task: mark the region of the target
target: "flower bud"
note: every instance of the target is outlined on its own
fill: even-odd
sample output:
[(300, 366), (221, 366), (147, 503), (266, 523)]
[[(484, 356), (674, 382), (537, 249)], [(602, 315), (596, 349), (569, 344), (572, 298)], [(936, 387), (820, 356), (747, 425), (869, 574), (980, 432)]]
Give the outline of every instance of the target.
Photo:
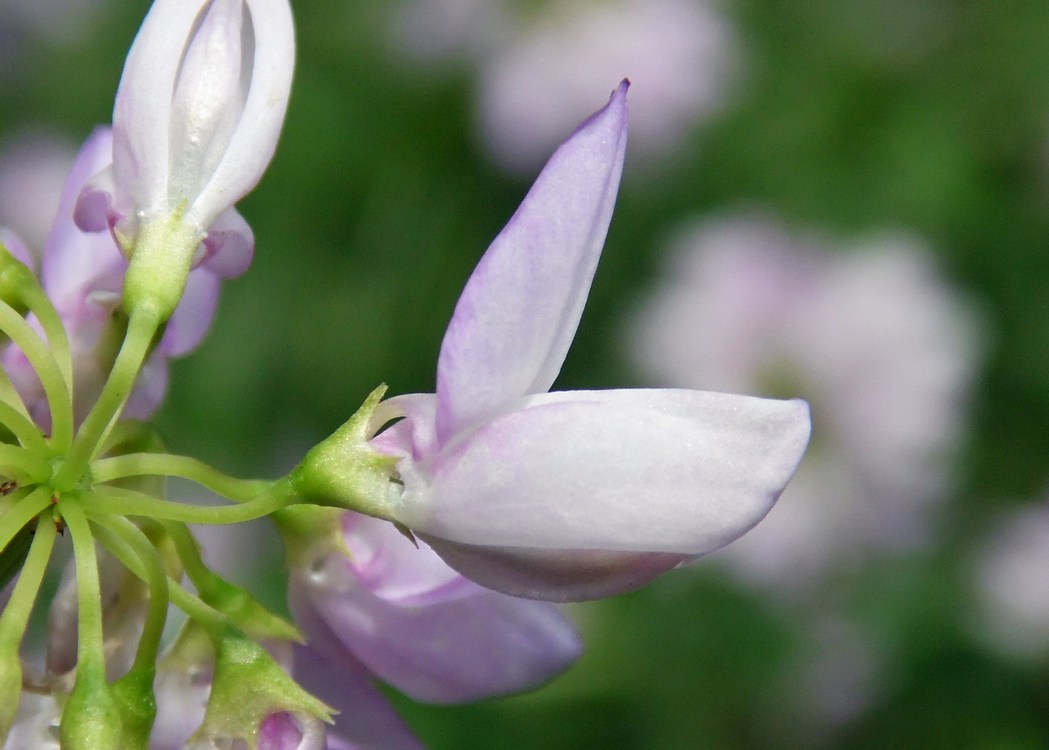
[[(108, 225), (131, 260), (123, 298), (129, 311), (144, 306), (153, 308), (163, 321), (176, 307), (199, 246), (222, 215), (232, 212), (232, 205), (255, 186), (272, 157), (287, 106), (294, 61), (294, 36), (288, 0), (210, 0), (202, 4), (175, 0), (155, 0), (128, 55), (116, 99), (112, 169), (98, 176), (83, 192), (75, 212), (82, 229), (99, 229)], [(218, 232), (222, 241), (241, 246), (253, 240), (244, 221), (227, 216), (220, 223), (236, 230)]]

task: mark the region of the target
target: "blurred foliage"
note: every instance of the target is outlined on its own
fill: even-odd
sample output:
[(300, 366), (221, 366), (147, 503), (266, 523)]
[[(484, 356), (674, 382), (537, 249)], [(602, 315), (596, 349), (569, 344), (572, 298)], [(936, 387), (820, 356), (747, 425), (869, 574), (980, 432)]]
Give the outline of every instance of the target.
[[(795, 713), (789, 667), (811, 635), (811, 610), (828, 604), (768, 602), (701, 565), (634, 594), (578, 608), (589, 652), (569, 674), (536, 694), (462, 707), (428, 707), (393, 699), (432, 748), (660, 748), (897, 747), (1005, 749), (1049, 747), (1049, 666), (1002, 661), (973, 640), (965, 614), (971, 603), (964, 562), (978, 532), (1001, 510), (1042, 495), (1049, 470), (1049, 87), (1049, 5), (1042, 0), (804, 0), (738, 0), (724, 3), (743, 40), (746, 61), (741, 85), (721, 117), (694, 132), (687, 149), (643, 170), (628, 164), (602, 267), (560, 387), (603, 387), (637, 382), (621, 359), (618, 332), (624, 312), (659, 267), (661, 242), (677, 220), (758, 205), (795, 224), (846, 237), (889, 228), (912, 229), (930, 240), (946, 273), (984, 314), (988, 350), (952, 504), (939, 547), (843, 576), (834, 598), (892, 657), (872, 705), (844, 727), (813, 726)], [(527, 181), (502, 174), (485, 159), (475, 134), (472, 77), (464, 65), (434, 76), (397, 59), (383, 44), (384, 5), (340, 0), (294, 1), (299, 38), (296, 82), (282, 143), (264, 182), (239, 206), (257, 234), (257, 255), (250, 273), (225, 288), (215, 328), (199, 352), (174, 365), (170, 398), (159, 420), (173, 450), (199, 455), (232, 471), (274, 476), (345, 419), (378, 382), (388, 382), (393, 393), (431, 390), (439, 342), (458, 292), (473, 265), (527, 189)], [(108, 2), (96, 24), (72, 40), (26, 39), (20, 66), (0, 77), (0, 138), (45, 123), (78, 140), (109, 116), (125, 52), (148, 2)]]

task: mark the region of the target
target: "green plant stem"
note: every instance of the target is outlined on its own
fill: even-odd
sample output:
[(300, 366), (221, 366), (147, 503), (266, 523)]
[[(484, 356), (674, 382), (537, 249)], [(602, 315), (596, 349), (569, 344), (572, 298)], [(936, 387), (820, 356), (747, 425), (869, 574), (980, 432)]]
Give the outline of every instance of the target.
[(0, 550), (5, 549), (12, 538), (35, 516), (41, 513), (51, 502), (50, 493), (44, 488), (37, 488), (23, 498), (19, 500), (5, 513), (0, 518)]
[(51, 451), (39, 429), (33, 421), (22, 411), (4, 400), (0, 400), (0, 423), (7, 427), (14, 435), (21, 445), (31, 450), (38, 455), (49, 455)]
[(73, 393), (72, 364), (69, 341), (66, 330), (61, 319), (47, 295), (39, 285), (33, 285), (22, 289), (22, 297), (29, 308), (36, 316), (47, 338), (47, 342), (62, 375), (68, 392)]
[(50, 469), (38, 454), (24, 447), (5, 444), (0, 444), (0, 474), (16, 480), (19, 484), (24, 485), (45, 481), (49, 477)]
[(133, 666), (138, 669), (152, 669), (155, 665), (166, 619), (169, 600), (168, 593), (168, 578), (162, 562), (156, 550), (142, 531), (133, 523), (122, 517), (88, 513), (101, 543), (115, 555), (114, 548), (123, 545), (141, 562), (142, 576), (149, 589), (149, 604)]
[(127, 333), (108, 378), (96, 402), (80, 427), (67, 458), (55, 478), (55, 484), (58, 489), (71, 489), (78, 482), (119, 416), (132, 390), (136, 378), (147, 355), (160, 323), (156, 318), (133, 314), (129, 321)]
[(239, 505), (200, 506), (164, 500), (136, 491), (118, 487), (96, 487), (98, 494), (92, 498), (93, 506), (99, 511), (117, 515), (146, 517), (155, 519), (207, 525), (240, 523), (266, 516), (286, 506), (294, 499), (293, 495), (276, 490), (277, 486), (284, 489), (284, 483), (277, 483), (272, 491)]
[(159, 521), (158, 523), (171, 540), (176, 552), (188, 578), (199, 591), (205, 589), (206, 585), (214, 574), (203, 561), (197, 541), (187, 527), (182, 523), (170, 521)]
[(80, 504), (81, 496), (69, 495), (60, 500), (58, 508), (69, 529), (73, 544), (76, 570), (78, 614), (78, 641), (77, 658), (78, 680), (83, 673), (90, 679), (95, 679), (95, 675), (105, 675), (104, 642), (101, 595), (94, 539), (88, 521)]
[(20, 641), (24, 633), (52, 551), (56, 533), (55, 528), (48, 513), (40, 513), (33, 540), (19, 576), (7, 604), (0, 615), (0, 642), (8, 643), (13, 639)]
[(52, 353), (44, 342), (21, 315), (6, 303), (0, 300), (0, 327), (22, 351), (34, 369), (40, 381), (47, 399), (51, 413), (53, 444), (60, 446), (69, 446), (73, 433), (73, 420), (72, 397), (61, 369)]
[(133, 476), (151, 475), (183, 478), (194, 482), (220, 495), (239, 503), (250, 502), (271, 488), (272, 482), (261, 480), (245, 480), (229, 476), (203, 462), (191, 457), (160, 453), (132, 453), (95, 460), (91, 466), (91, 474), (94, 481), (100, 483)]
[[(169, 600), (205, 629), (212, 638), (220, 637), (232, 630), (233, 626), (225, 615), (205, 603), (198, 597), (188, 591), (172, 578), (168, 576), (168, 588)], [(143, 581), (147, 581), (147, 574), (139, 557), (131, 550), (130, 546), (114, 535), (110, 535), (107, 541), (116, 541), (112, 546), (106, 545), (110, 552), (129, 570)]]

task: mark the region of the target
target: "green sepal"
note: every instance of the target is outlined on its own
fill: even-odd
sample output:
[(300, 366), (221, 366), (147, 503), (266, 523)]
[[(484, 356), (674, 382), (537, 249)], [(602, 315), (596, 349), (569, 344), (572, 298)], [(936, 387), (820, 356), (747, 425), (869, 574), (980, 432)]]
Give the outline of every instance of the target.
[(75, 685), (65, 704), (62, 714), (59, 731), (62, 750), (99, 750), (103, 748), (124, 748), (121, 706), (106, 681), (100, 667), (92, 669), (86, 665), (79, 665)]
[(226, 616), (238, 627), (253, 638), (260, 640), (281, 640), (305, 643), (305, 639), (299, 630), (285, 619), (271, 612), (260, 603), (245, 589), (222, 578), (216, 574), (212, 574), (198, 592), (202, 600)]
[(132, 667), (127, 673), (112, 684), (112, 692), (121, 714), (123, 729), (123, 741), (122, 750), (149, 750), (149, 741), (157, 710), (153, 686), (156, 672), (155, 665), (151, 664), (141, 668)]
[(209, 701), (201, 727), (191, 740), (243, 740), (253, 750), (257, 747), (260, 725), (266, 717), (274, 713), (287, 712), (309, 715), (330, 723), (333, 710), (301, 688), (258, 643), (242, 635), (230, 632), (219, 638), (216, 644), (215, 671)]
[(288, 477), (294, 490), (304, 502), (343, 508), (382, 518), (388, 518), (389, 483), (399, 459), (379, 452), (370, 445), (372, 417), (386, 390), (386, 385), (381, 385), (370, 394), (357, 412), (332, 435), (310, 450), (302, 461)]

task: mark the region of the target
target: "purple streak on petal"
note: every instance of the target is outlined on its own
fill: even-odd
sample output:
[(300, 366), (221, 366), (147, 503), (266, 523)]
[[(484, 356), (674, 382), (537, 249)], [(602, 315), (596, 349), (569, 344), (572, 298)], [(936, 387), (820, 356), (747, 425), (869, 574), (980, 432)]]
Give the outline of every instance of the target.
[(623, 163), (627, 131), (626, 84), (624, 80), (605, 107), (583, 123), (553, 155), (512, 218), (485, 253), (462, 293), (442, 344), (437, 371), (437, 434), (442, 444), (461, 429), (503, 411), (508, 403), (526, 395), (546, 392), (556, 378), (575, 333), (586, 300), (612, 214)]
[(432, 477), (417, 476), (402, 462), (401, 476), (406, 486), (396, 520), (423, 534), (466, 544), (549, 549), (589, 549), (700, 555), (725, 545), (750, 529), (767, 513), (794, 472), (807, 443), (810, 427), (807, 403), (673, 389), (545, 393), (527, 400), (519, 409), (490, 422), (445, 449), (434, 462)]
[(303, 733), (292, 716), (286, 712), (281, 712), (267, 715), (259, 727), (258, 750), (296, 750), (303, 739)]
[(327, 655), (305, 647), (295, 646), (295, 679), (305, 689), (339, 711), (335, 718), (336, 729), (346, 740), (329, 737), (328, 749), (349, 748), (355, 750), (425, 750), (422, 745), (364, 673), (351, 669), (344, 669)]
[(628, 553), (597, 550), (547, 550), (531, 548), (488, 547), (466, 545), (421, 535), (447, 564), (465, 576), (486, 587), (509, 595), (541, 600), (564, 602), (604, 598), (627, 592), (645, 585), (658, 576), (695, 558), (691, 556), (665, 553)]

